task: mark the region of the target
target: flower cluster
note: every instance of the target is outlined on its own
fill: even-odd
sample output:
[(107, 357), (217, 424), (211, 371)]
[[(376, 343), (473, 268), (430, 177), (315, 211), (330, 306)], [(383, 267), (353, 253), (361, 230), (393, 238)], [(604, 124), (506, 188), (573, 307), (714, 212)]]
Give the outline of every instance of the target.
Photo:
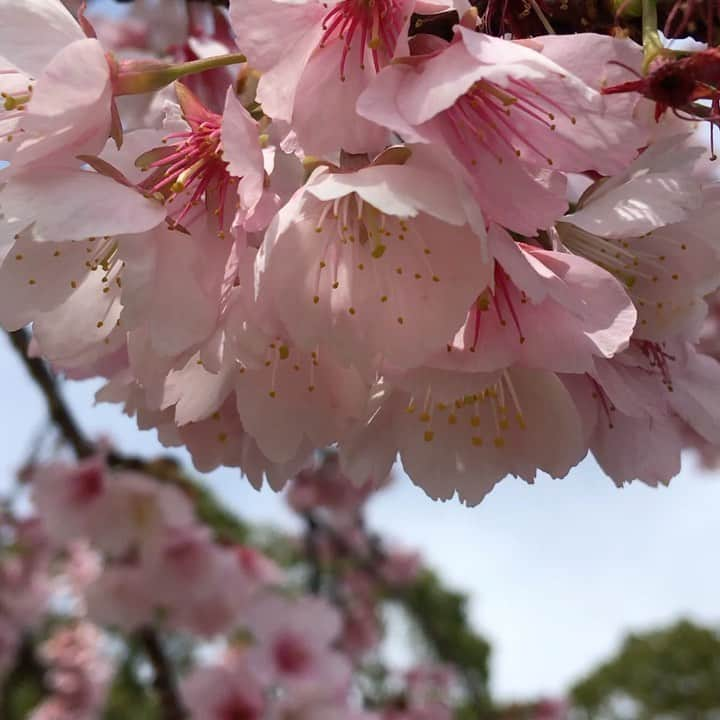
[(38, 522), (32, 520), (20, 521), (3, 512), (0, 516), (0, 677), (8, 670), (21, 643), (23, 633), (41, 622), (50, 593), (49, 558), (46, 539)]
[[(696, 348), (707, 310), (704, 297), (720, 286), (720, 267), (715, 232), (720, 195), (691, 127), (638, 93), (621, 91), (643, 67), (643, 49), (631, 41), (589, 33), (514, 40), (481, 33), (477, 13), (465, 0), (231, 0), (229, 14), (192, 22), (190, 36), (163, 49), (184, 65), (160, 65), (103, 46), (82, 13), (78, 24), (58, 0), (6, 0), (0, 7), (0, 133), (5, 167), (0, 170), (0, 322), (9, 330), (33, 323), (35, 351), (72, 378), (106, 377), (97, 399), (122, 404), (142, 428), (155, 427), (163, 444), (187, 446), (198, 469), (238, 466), (253, 484), (279, 485), (310, 464), (314, 450), (335, 447), (343, 475), (356, 483), (387, 475), (398, 455), (411, 478), (433, 497), (478, 502), (507, 474), (532, 482), (539, 471), (561, 478), (590, 452), (614, 482), (666, 483), (679, 469), (681, 451), (694, 437), (712, 445), (720, 442), (720, 364)], [(454, 16), (451, 37), (425, 33), (417, 17)], [(158, 90), (183, 73), (210, 68), (212, 77), (203, 85), (202, 76)], [(185, 528), (175, 542), (197, 548), (205, 541)], [(236, 49), (244, 54), (238, 71), (225, 68)], [(147, 90), (142, 110), (126, 101)]]
[(414, 554), (387, 551), (362, 528), (361, 508), (377, 485), (348, 493), (348, 480), (338, 476), (336, 459), (331, 456), (299, 476), (289, 495), (290, 506), (306, 516), (314, 512), (315, 526), (305, 545), (314, 547), (304, 558), (310, 569), (328, 574), (323, 583), (334, 583), (333, 593), (307, 594), (295, 579), (260, 550), (216, 537), (211, 527), (197, 518), (191, 495), (173, 482), (161, 482), (141, 471), (108, 467), (104, 454), (74, 464), (61, 461), (31, 465), (25, 475), (35, 516), (23, 521), (7, 518), (0, 554), (0, 683), (15, 661), (21, 638), (28, 643), (43, 621), (55, 614), (48, 639), (35, 650), (44, 670), (46, 695), (30, 716), (34, 720), (96, 720), (105, 710), (111, 681), (120, 668), (119, 638), (153, 632), (199, 642), (201, 649), (180, 681), (180, 699), (189, 720), (317, 720), (449, 720), (454, 674), (444, 666), (419, 666), (394, 679), (393, 695), (374, 712), (364, 711), (358, 698), (361, 663), (375, 652), (383, 634), (377, 621), (383, 591), (405, 587), (415, 579), (419, 561)]

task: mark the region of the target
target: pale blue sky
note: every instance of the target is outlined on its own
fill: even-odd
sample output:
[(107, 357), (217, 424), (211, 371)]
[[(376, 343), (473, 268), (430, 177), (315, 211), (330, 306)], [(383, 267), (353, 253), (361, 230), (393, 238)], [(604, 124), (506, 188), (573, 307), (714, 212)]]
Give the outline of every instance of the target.
[[(637, 485), (618, 491), (590, 460), (561, 482), (543, 478), (534, 486), (507, 479), (477, 508), (464, 508), (456, 502), (433, 503), (404, 476), (372, 502), (369, 511), (371, 525), (407, 546), (419, 548), (431, 566), (440, 571), (449, 584), (470, 593), (472, 620), (493, 641), (492, 688), (502, 699), (561, 693), (566, 685), (613, 651), (626, 630), (647, 628), (686, 615), (707, 623), (720, 623), (720, 576), (717, 571), (717, 549), (720, 545), (720, 476), (699, 471), (688, 457), (683, 473), (669, 487), (656, 490)], [(43, 425), (43, 402), (4, 337), (0, 343), (0, 390), (1, 396), (0, 477), (7, 477), (22, 461), (35, 430)], [(76, 414), (90, 433), (109, 433), (124, 451), (152, 454), (161, 450), (152, 432), (139, 433), (132, 422), (111, 405), (93, 406), (94, 383), (69, 383), (65, 389)], [(234, 470), (211, 473), (205, 481), (246, 518), (292, 528), (294, 520), (279, 497), (268, 491), (256, 492)]]

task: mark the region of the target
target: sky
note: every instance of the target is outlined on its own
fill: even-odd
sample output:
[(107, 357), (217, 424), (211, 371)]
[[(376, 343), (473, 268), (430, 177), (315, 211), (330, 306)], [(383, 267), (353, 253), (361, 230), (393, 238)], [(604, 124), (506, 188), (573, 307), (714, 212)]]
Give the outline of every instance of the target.
[[(668, 488), (653, 489), (639, 484), (618, 490), (591, 460), (583, 463), (562, 481), (541, 478), (533, 487), (513, 479), (504, 480), (477, 508), (467, 508), (456, 502), (434, 503), (402, 473), (392, 487), (375, 497), (369, 508), (369, 524), (404, 547), (419, 549), (428, 564), (441, 574), (448, 585), (469, 594), (472, 623), (492, 641), (491, 685), (496, 698), (505, 700), (557, 695), (616, 649), (625, 633), (663, 625), (681, 616), (720, 626), (720, 575), (717, 571), (717, 549), (720, 545), (720, 475), (700, 470), (689, 456), (680, 475)], [(36, 432), (44, 426), (45, 406), (6, 338), (0, 337), (0, 486), (25, 459)], [(64, 389), (77, 418), (90, 435), (109, 434), (122, 451), (149, 454), (162, 452), (153, 432), (141, 432), (113, 406), (93, 404), (97, 382), (68, 383)], [(258, 493), (234, 470), (224, 469), (203, 479), (224, 501), (247, 519), (293, 530), (295, 521), (280, 497), (267, 489)], [(405, 659), (401, 649), (396, 650), (397, 660)]]

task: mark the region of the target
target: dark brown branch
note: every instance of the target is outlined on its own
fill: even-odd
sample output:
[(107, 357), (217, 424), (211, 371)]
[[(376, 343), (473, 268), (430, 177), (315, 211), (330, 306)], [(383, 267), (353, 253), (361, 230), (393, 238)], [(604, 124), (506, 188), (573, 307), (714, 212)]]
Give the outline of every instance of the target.
[(16, 331), (8, 333), (11, 343), (21, 358), (27, 370), (44, 396), (52, 422), (57, 426), (64, 438), (72, 448), (78, 458), (85, 458), (91, 456), (95, 451), (93, 444), (84, 434), (76, 422), (62, 396), (56, 379), (42, 359), (28, 357), (30, 334), (25, 328)]
[[(56, 378), (42, 359), (28, 357), (30, 334), (26, 329), (7, 333), (14, 347), (32, 378), (43, 393), (51, 419), (79, 459), (91, 456), (96, 452), (95, 446), (86, 436), (77, 423), (63, 397)], [(184, 720), (187, 716), (180, 699), (171, 662), (165, 654), (159, 636), (153, 628), (145, 628), (139, 635), (154, 671), (154, 687), (160, 698), (164, 720)], [(116, 454), (112, 454), (117, 465), (129, 461)]]
[(153, 667), (154, 673), (153, 685), (162, 705), (164, 720), (183, 720), (188, 716), (181, 702), (172, 666), (163, 648), (159, 637), (153, 628), (148, 627), (139, 631), (139, 636), (148, 657)]

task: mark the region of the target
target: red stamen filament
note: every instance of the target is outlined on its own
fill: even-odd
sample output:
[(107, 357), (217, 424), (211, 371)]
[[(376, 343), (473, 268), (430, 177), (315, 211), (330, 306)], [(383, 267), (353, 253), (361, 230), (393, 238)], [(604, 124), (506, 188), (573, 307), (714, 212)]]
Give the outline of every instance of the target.
[(655, 368), (659, 371), (664, 385), (672, 392), (673, 390), (672, 378), (668, 361), (676, 361), (675, 357), (667, 353), (661, 344), (657, 342), (647, 341), (639, 341), (638, 344), (641, 351), (648, 361), (651, 368)]
[(360, 68), (364, 70), (366, 53), (370, 51), (374, 69), (377, 73), (392, 58), (402, 27), (402, 19), (399, 14), (401, 4), (399, 0), (343, 0), (331, 8), (323, 19), (322, 27), (324, 32), (319, 44), (320, 49), (334, 39), (341, 39), (344, 43), (340, 66), (340, 78), (344, 81), (348, 55), (352, 49), (353, 41), (359, 30), (360, 34), (359, 52)]
[[(507, 321), (504, 316), (501, 304), (501, 298), (510, 315), (517, 331), (520, 344), (525, 343), (526, 339), (522, 332), (519, 316), (515, 308), (509, 285), (510, 281), (508, 276), (500, 266), (496, 265), (495, 276), (495, 287), (494, 292), (488, 294), (488, 299), (492, 304), (502, 327), (507, 326)], [(474, 332), (473, 341), (469, 351), (476, 352), (479, 337), (482, 312), (489, 310), (489, 303), (484, 303), (481, 298), (475, 304)]]
[(451, 128), (462, 146), (479, 145), (501, 162), (501, 158), (490, 147), (499, 143), (520, 158), (521, 149), (513, 143), (515, 139), (551, 166), (554, 162), (520, 130), (520, 126), (511, 119), (511, 110), (522, 114), (547, 130), (555, 131), (555, 114), (549, 111), (548, 106), (574, 123), (576, 119), (556, 102), (533, 88), (530, 84), (511, 78), (512, 91), (485, 80), (479, 81), (446, 112)]
[(227, 172), (227, 164), (222, 157), (221, 132), (221, 117), (217, 116), (210, 119), (186, 118), (192, 130), (169, 134), (165, 140), (174, 151), (150, 163), (148, 168), (155, 171), (142, 186), (148, 193), (161, 193), (169, 204), (182, 195), (184, 202), (179, 211), (171, 216), (173, 226), (180, 225), (192, 209), (204, 198), (206, 207), (217, 215), (220, 228), (224, 227), (225, 201), (230, 185), (238, 181)]

